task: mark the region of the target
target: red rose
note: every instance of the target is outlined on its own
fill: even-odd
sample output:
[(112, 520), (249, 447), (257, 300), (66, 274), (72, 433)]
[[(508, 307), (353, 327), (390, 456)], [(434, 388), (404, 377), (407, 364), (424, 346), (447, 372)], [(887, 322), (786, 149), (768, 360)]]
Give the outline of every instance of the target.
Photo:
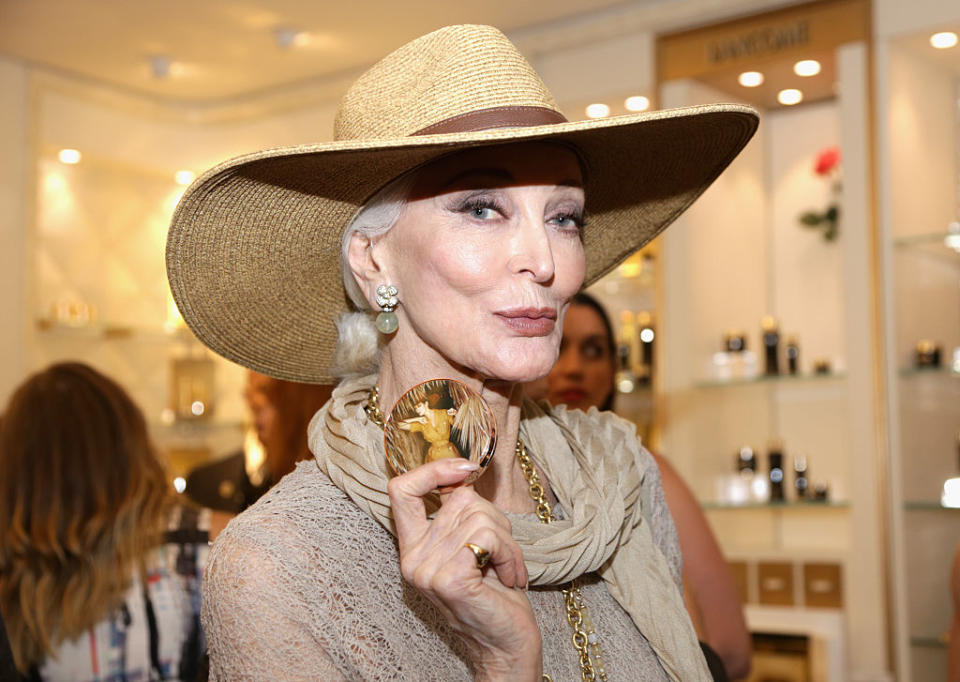
[(838, 165), (840, 161), (841, 155), (839, 147), (834, 146), (824, 149), (817, 157), (815, 167), (815, 172), (819, 175), (826, 175)]

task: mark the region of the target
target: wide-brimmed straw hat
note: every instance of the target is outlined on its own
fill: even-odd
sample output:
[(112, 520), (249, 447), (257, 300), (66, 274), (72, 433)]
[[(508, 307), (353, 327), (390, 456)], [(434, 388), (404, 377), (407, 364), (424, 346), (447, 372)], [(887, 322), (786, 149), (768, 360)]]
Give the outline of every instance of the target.
[(455, 151), (487, 145), (540, 140), (560, 141), (576, 149), (584, 166), (587, 225), (583, 232), (587, 284), (592, 283), (663, 230), (711, 184), (751, 138), (759, 120), (750, 107), (725, 104), (652, 112), (568, 123), (534, 70), (500, 31), (488, 26), (463, 25), (443, 28), (410, 42), (377, 63), (350, 87), (337, 112), (333, 142), (273, 149), (238, 157), (207, 171), (188, 188), (175, 211), (168, 237), (166, 260), (172, 295), (187, 325), (203, 343), (226, 358), (267, 375), (295, 381), (324, 382), (332, 380), (329, 367), (336, 343), (335, 319), (350, 308), (341, 276), (341, 239), (347, 225), (373, 194), (399, 175)]

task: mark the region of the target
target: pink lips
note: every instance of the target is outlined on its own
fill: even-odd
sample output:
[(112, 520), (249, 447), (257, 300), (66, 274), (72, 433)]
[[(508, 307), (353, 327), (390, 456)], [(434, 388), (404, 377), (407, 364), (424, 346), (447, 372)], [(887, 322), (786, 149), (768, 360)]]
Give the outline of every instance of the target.
[(544, 336), (553, 331), (557, 317), (557, 312), (555, 308), (513, 308), (495, 313), (506, 325), (510, 329), (519, 335), (533, 337)]

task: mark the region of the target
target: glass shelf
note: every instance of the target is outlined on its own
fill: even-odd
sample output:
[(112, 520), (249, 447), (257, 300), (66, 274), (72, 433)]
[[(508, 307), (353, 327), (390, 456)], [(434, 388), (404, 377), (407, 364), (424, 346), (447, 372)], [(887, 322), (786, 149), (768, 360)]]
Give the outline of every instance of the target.
[(785, 374), (769, 376), (762, 375), (755, 378), (742, 378), (726, 380), (708, 380), (694, 382), (694, 388), (715, 388), (735, 386), (771, 384), (796, 384), (811, 383), (835, 380), (841, 380), (846, 378), (846, 374), (842, 372), (832, 372), (823, 374), (799, 374), (795, 375)]
[(949, 365), (937, 367), (904, 367), (899, 370), (899, 375), (906, 378), (920, 376), (938, 376), (960, 378), (960, 372), (956, 372)]
[(649, 385), (639, 385), (629, 391), (622, 391), (618, 388), (616, 392), (617, 396), (630, 396), (647, 397), (653, 395), (653, 388)]
[(73, 325), (62, 323), (46, 318), (39, 318), (36, 322), (36, 327), (41, 333), (77, 339), (102, 340), (123, 340), (135, 338), (139, 340), (168, 341), (195, 341), (196, 338), (186, 326), (165, 327), (161, 326), (153, 327), (105, 322), (95, 322), (82, 325)]
[(930, 636), (911, 636), (910, 641), (911, 646), (917, 647), (942, 649), (948, 647), (949, 637), (945, 632), (943, 635), (938, 636), (934, 635)]
[(150, 427), (157, 432), (173, 435), (188, 435), (226, 430), (232, 430), (241, 431), (246, 429), (247, 424), (239, 420), (234, 421), (228, 420), (219, 421), (214, 419), (210, 420), (185, 420), (181, 419), (171, 423), (151, 422)]
[(907, 500), (903, 504), (905, 510), (920, 511), (935, 511), (956, 512), (960, 512), (960, 508), (952, 507), (946, 507), (936, 500)]
[(790, 510), (849, 509), (849, 502), (840, 500), (836, 501), (829, 500), (827, 501), (795, 501), (773, 502), (753, 502), (737, 503), (718, 501), (703, 502), (701, 506), (706, 510), (744, 510), (753, 509)]
[(950, 263), (960, 267), (960, 232), (943, 231), (943, 232), (921, 234), (902, 237), (892, 240), (895, 248), (922, 254), (931, 258)]

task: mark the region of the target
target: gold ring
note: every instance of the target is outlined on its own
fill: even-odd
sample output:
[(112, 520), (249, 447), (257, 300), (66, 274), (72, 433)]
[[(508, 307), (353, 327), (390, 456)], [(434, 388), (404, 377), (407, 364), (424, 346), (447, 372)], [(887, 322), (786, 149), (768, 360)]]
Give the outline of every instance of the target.
[(490, 552), (487, 550), (473, 543), (467, 542), (464, 546), (471, 551), (474, 555), (478, 569), (481, 569), (485, 567), (489, 561), (490, 557)]

